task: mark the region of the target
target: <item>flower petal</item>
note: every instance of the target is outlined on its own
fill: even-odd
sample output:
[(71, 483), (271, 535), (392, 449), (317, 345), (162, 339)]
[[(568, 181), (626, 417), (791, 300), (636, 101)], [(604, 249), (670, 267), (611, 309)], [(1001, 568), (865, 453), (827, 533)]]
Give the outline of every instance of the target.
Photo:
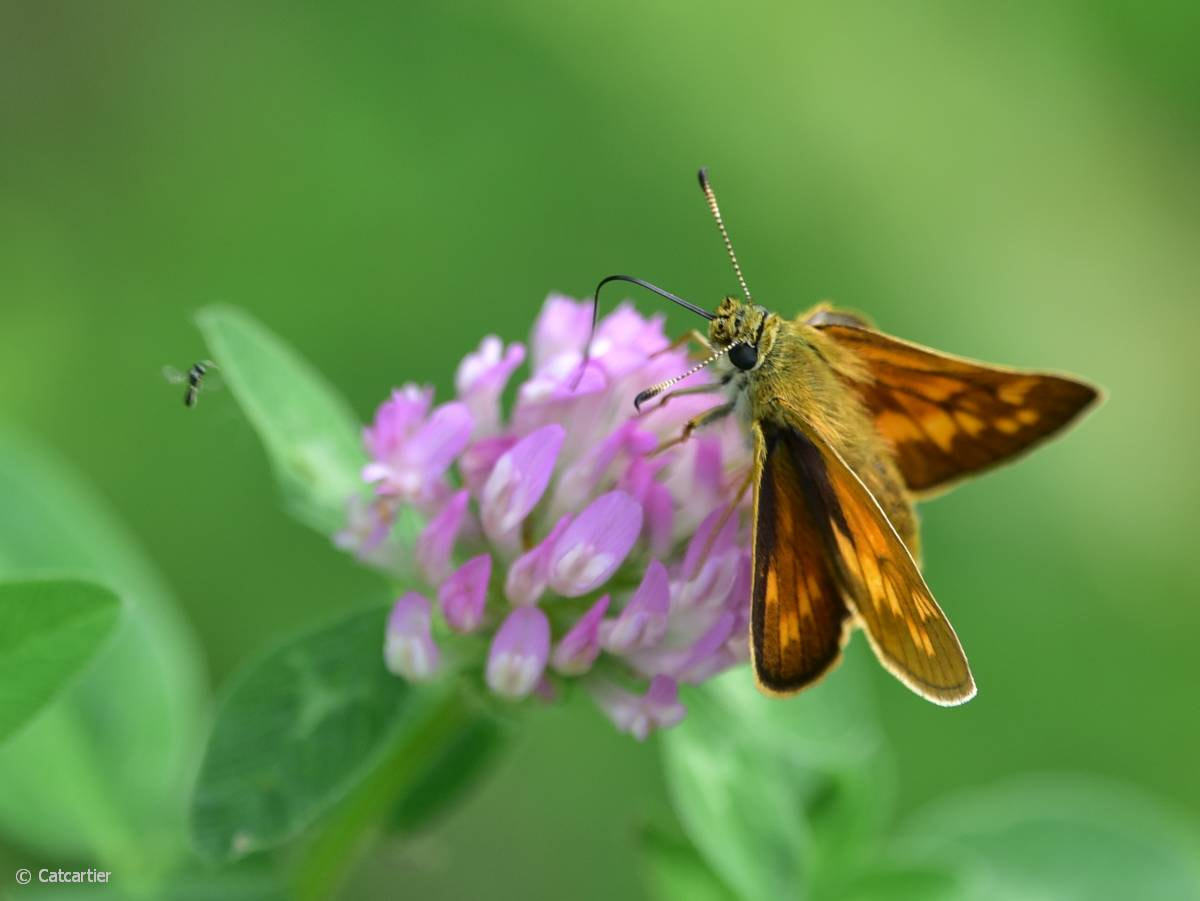
[(347, 504), (346, 525), (333, 536), (334, 544), (340, 549), (354, 553), (361, 560), (376, 560), (374, 553), (384, 543), (394, 524), (396, 511), (393, 504), (383, 497), (369, 503), (358, 495), (352, 495)]
[(670, 589), (667, 571), (663, 564), (655, 560), (650, 563), (640, 585), (629, 602), (614, 621), (604, 623), (601, 628), (602, 647), (611, 652), (620, 654), (657, 645), (667, 632), (670, 603)]
[(472, 429), (472, 418), (466, 406), (458, 401), (439, 406), (426, 420), (414, 427), (410, 421), (408, 431), (403, 435), (392, 435), (385, 441), (376, 442), (382, 447), (386, 445), (386, 455), (368, 464), (363, 471), (365, 481), (377, 483), (378, 494), (397, 496), (409, 502), (428, 502), (446, 489), (440, 481), (445, 471), (466, 446)]
[(424, 681), (432, 677), (438, 669), (440, 657), (438, 649), (432, 638), (430, 624), (430, 606), (426, 598), (414, 592), (408, 592), (396, 602), (389, 617), (385, 638), (384, 659), (389, 671), (413, 681)]
[(678, 688), (676, 682), (669, 677), (660, 675), (654, 678), (643, 698), (643, 702), (654, 725), (659, 728), (668, 728), (677, 724), (686, 715), (686, 710), (678, 700)]
[(438, 598), (443, 617), (453, 630), (466, 633), (475, 631), (482, 623), (487, 597), (487, 593), (492, 567), (492, 557), (487, 554), (482, 554), (466, 562), (443, 583), (438, 592)]
[(497, 436), (481, 438), (470, 445), (459, 458), (458, 467), (464, 482), (472, 497), (479, 498), (486, 483), (500, 457), (515, 445), (519, 439), (515, 436), (506, 434)]
[(602, 364), (605, 370), (613, 377), (619, 377), (643, 366), (653, 354), (665, 348), (669, 342), (663, 330), (665, 319), (660, 314), (646, 319), (629, 302), (623, 302), (599, 324), (591, 350), (591, 356)]
[(591, 329), (592, 311), (591, 304), (574, 300), (560, 295), (549, 295), (546, 300), (534, 326), (532, 338), (532, 360), (534, 371), (541, 371), (549, 361), (561, 354), (577, 355), (582, 353)]
[(521, 435), (550, 422), (564, 425), (573, 443), (582, 448), (594, 444), (592, 433), (597, 428), (611, 430), (606, 412), (608, 379), (596, 363), (591, 363), (580, 373), (581, 357), (569, 358), (562, 355), (519, 387), (513, 411), (512, 428)]
[(524, 519), (540, 500), (550, 480), (565, 433), (563, 428), (555, 423), (530, 433), (498, 459), (481, 493), (481, 519), (485, 533), (494, 541), (503, 542), (514, 533)]
[(645, 694), (640, 697), (609, 682), (598, 681), (592, 684), (591, 692), (595, 701), (621, 731), (630, 733), (639, 741), (644, 740), (653, 728), (669, 728), (675, 725), (684, 717), (686, 710), (678, 700), (678, 691), (676, 682), (668, 676), (659, 675), (652, 680)]
[(556, 542), (551, 561), (549, 583), (557, 592), (567, 597), (577, 597), (598, 587), (606, 581), (627, 557), (641, 531), (643, 515), (640, 505), (624, 491), (613, 491), (594, 500), (568, 527)]
[(437, 407), (414, 436), (410, 445), (406, 450), (406, 455), (413, 464), (420, 465), (427, 475), (440, 476), (465, 448), (470, 438), (473, 424), (472, 416), (466, 405), (460, 402), (450, 402)]
[(407, 441), (416, 427), (425, 417), (432, 403), (433, 387), (422, 387), (409, 383), (398, 389), (394, 389), (390, 398), (378, 408), (372, 425), (363, 430), (363, 440), (369, 455), (376, 460), (385, 460)]
[(589, 670), (600, 653), (599, 628), (610, 601), (609, 595), (604, 595), (586, 612), (566, 634), (555, 649), (552, 660), (555, 669), (565, 675), (579, 675)]
[(565, 469), (556, 486), (554, 509), (566, 511), (577, 509), (589, 496), (593, 495), (603, 480), (611, 484), (610, 470), (616, 468), (618, 457), (625, 456), (636, 460), (656, 447), (658, 442), (654, 435), (639, 429), (634, 421), (628, 420), (596, 445), (585, 451), (578, 460)]
[(659, 646), (625, 655), (625, 660), (641, 675), (668, 674), (681, 681), (698, 681), (731, 665), (738, 660), (737, 655), (731, 653), (728, 646), (731, 641), (740, 641), (743, 646), (747, 646), (745, 626), (736, 636), (733, 631), (738, 618), (731, 609), (719, 609), (673, 612), (667, 636)]
[(464, 490), (453, 495), (434, 518), (429, 521), (415, 543), (414, 555), (428, 583), (437, 584), (446, 578), (450, 571), (450, 558), (467, 510), (468, 492)]
[(518, 558), (510, 565), (505, 584), (505, 594), (510, 603), (517, 605), (535, 604), (547, 588), (552, 554), (557, 540), (571, 521), (570, 515), (563, 515), (542, 542)]
[(545, 613), (537, 606), (522, 606), (513, 609), (496, 634), (490, 648), (486, 672), (487, 683), (493, 692), (508, 699), (519, 699), (528, 695), (537, 686), (549, 656), (550, 640), (550, 627)]
[(618, 487), (626, 491), (640, 503), (645, 515), (644, 536), (652, 554), (665, 557), (673, 547), (674, 503), (669, 490), (656, 479), (656, 474), (669, 462), (661, 458), (649, 460), (644, 457), (638, 457), (632, 460)]
[(707, 609), (724, 603), (735, 583), (739, 572), (740, 560), (737, 552), (727, 552), (718, 556), (712, 556), (703, 561), (700, 570), (692, 579), (676, 581), (672, 586), (672, 608), (676, 613), (696, 609)]
[[(678, 448), (663, 480), (676, 502), (675, 518), (676, 538), (694, 534), (696, 527), (715, 507), (732, 502), (728, 497), (726, 465), (732, 465), (723, 448), (721, 436), (708, 429)], [(733, 462), (743, 459), (747, 456), (744, 441), (733, 449), (741, 453)]]
[(469, 408), (475, 423), (476, 436), (486, 436), (494, 434), (498, 430), (500, 418), (499, 398), (513, 371), (525, 360), (525, 348), (516, 342), (505, 349), (501, 340), (495, 336), (486, 336), (477, 351), (464, 357), (456, 373), (455, 382), (459, 397)]
[[(731, 611), (725, 611), (712, 626), (689, 650), (686, 656), (675, 665), (674, 674), (681, 682), (699, 682), (724, 669), (734, 662), (730, 657), (725, 645), (732, 635), (735, 617)], [(741, 640), (745, 643), (744, 633)]]
[[(687, 547), (681, 572), (684, 578), (690, 580), (697, 576), (704, 562), (722, 554), (734, 547), (738, 524), (738, 516), (729, 513), (727, 504), (711, 511), (697, 528)], [(714, 531), (718, 523), (722, 524), (720, 532), (714, 536)]]

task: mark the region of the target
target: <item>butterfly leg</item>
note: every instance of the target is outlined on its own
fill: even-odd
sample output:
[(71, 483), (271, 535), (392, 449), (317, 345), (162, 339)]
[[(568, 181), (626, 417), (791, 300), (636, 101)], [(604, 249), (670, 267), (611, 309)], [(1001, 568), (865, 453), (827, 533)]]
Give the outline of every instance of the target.
[(671, 398), (684, 396), (717, 393), (723, 390), (723, 383), (710, 383), (672, 391), (662, 396), (660, 401), (654, 407), (647, 411), (647, 414), (664, 407)]
[(686, 422), (679, 437), (666, 442), (653, 451), (650, 456), (659, 454), (688, 440), (696, 429), (706, 426), (723, 418), (734, 411), (735, 405), (732, 401), (710, 409)]
[(711, 531), (707, 540), (702, 559), (707, 558), (716, 539), (720, 534), (730, 517), (741, 503), (754, 481), (755, 467), (751, 466), (747, 469), (747, 473), (733, 500), (727, 507), (720, 518)]

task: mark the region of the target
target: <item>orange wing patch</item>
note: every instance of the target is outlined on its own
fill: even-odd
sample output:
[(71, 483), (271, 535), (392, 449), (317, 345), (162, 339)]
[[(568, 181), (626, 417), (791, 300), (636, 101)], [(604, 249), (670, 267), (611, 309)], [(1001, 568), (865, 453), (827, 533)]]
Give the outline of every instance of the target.
[(873, 379), (854, 384), (873, 415), (878, 432), (891, 443), (907, 487), (914, 492), (932, 491), (1015, 458), (1060, 431), (1099, 397), (1096, 388), (1062, 376), (1003, 369), (940, 353), (840, 320), (818, 320), (811, 322), (861, 358), (867, 365)]

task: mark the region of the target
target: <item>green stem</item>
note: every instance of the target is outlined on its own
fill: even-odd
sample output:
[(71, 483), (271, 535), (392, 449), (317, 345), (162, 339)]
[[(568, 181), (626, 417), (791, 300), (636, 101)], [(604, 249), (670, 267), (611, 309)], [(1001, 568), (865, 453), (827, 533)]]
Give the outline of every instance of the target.
[(413, 728), (402, 729), (398, 738), (380, 762), (324, 820), (318, 831), (300, 850), (298, 862), (291, 879), (291, 896), (302, 901), (322, 901), (332, 897), (350, 870), (378, 836), (402, 794), (410, 785), (413, 777), (436, 759), (446, 742), (478, 715), (457, 688), (445, 692), (424, 711)]

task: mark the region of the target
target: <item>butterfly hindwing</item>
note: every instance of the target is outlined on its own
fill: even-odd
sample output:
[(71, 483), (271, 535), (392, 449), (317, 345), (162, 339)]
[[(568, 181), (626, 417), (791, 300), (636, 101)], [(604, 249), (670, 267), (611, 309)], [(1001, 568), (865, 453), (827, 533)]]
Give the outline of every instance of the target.
[(755, 428), (756, 446), (762, 464), (755, 494), (754, 564), (750, 641), (756, 676), (760, 687), (771, 694), (790, 694), (818, 680), (838, 662), (851, 627), (851, 614), (846, 605), (817, 522), (804, 493), (804, 476), (790, 450), (775, 431)]
[(871, 379), (855, 383), (861, 397), (871, 411), (878, 431), (892, 446), (907, 488), (914, 493), (935, 491), (969, 475), (976, 474), (1024, 453), (1066, 426), (1099, 396), (1094, 387), (1061, 376), (1004, 369), (944, 354), (838, 319), (824, 318), (811, 322), (865, 362)]

